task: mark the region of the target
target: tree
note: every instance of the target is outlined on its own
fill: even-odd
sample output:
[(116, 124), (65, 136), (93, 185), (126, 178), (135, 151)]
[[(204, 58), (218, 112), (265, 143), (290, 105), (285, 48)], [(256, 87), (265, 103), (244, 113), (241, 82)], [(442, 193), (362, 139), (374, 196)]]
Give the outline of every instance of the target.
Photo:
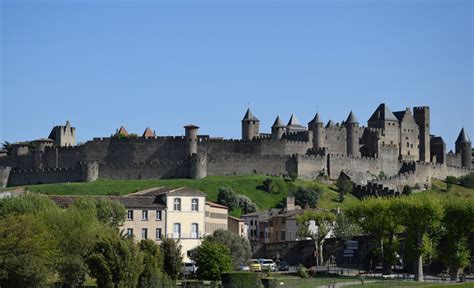
[(340, 201), (341, 203), (344, 199), (346, 194), (351, 193), (352, 193), (353, 186), (351, 181), (348, 178), (339, 176), (337, 180), (336, 185), (338, 188), (340, 197)]
[(342, 213), (338, 215), (337, 215), (334, 228), (334, 235), (343, 239), (349, 239), (355, 236), (362, 234), (362, 230), (360, 226), (349, 218), (348, 216)]
[(453, 176), (447, 176), (445, 180), (445, 181), (447, 185), (447, 189), (445, 189), (449, 192), (451, 189), (453, 184), (457, 184), (458, 182), (457, 178)]
[(70, 206), (75, 207), (80, 210), (88, 210), (92, 214), (96, 215), (97, 220), (103, 223), (112, 227), (117, 228), (123, 224), (126, 214), (126, 209), (121, 203), (107, 199), (97, 199), (90, 197), (80, 197)]
[(12, 214), (27, 214), (36, 213), (44, 211), (51, 211), (58, 208), (48, 197), (35, 194), (29, 194), (24, 196), (7, 198), (0, 200), (0, 217), (5, 217)]
[(408, 185), (404, 185), (403, 187), (402, 194), (407, 196), (411, 195), (413, 190), (412, 187), (411, 187)]
[(407, 255), (414, 260), (415, 266), (415, 281), (424, 281), (423, 276), (423, 257), (428, 255), (432, 247), (433, 234), (438, 231), (443, 215), (443, 208), (438, 199), (423, 195), (416, 197), (404, 197), (395, 202), (395, 209), (400, 216), (401, 223), (404, 227), (406, 235), (406, 240)]
[[(310, 210), (298, 215), (296, 220), (298, 224), (299, 229), (298, 233), (299, 237), (310, 237), (315, 243), (315, 248), (317, 252), (316, 264), (319, 266), (324, 264), (323, 251), (323, 244), (324, 240), (329, 232), (333, 228), (335, 219), (335, 215), (329, 212)], [(315, 229), (309, 226), (314, 223)]]
[(218, 191), (217, 202), (222, 205), (226, 206), (230, 209), (228, 210), (233, 210), (235, 209), (239, 206), (238, 199), (235, 194), (232, 188), (228, 187), (220, 187)]
[(452, 280), (456, 281), (458, 280), (459, 270), (467, 266), (470, 262), (469, 260), (470, 252), (468, 248), (468, 238), (474, 231), (474, 200), (470, 199), (463, 199), (461, 200), (456, 198), (448, 200), (444, 205), (445, 213), (442, 220), (442, 224), (445, 230), (445, 236), (446, 244), (441, 251), (441, 259), (449, 269)]
[(461, 177), (459, 183), (460, 185), (465, 187), (468, 188), (474, 188), (474, 173), (471, 173), (467, 175)]
[(398, 242), (396, 238), (396, 233), (401, 231), (398, 207), (396, 198), (368, 198), (365, 200), (354, 204), (349, 207), (346, 212), (349, 218), (364, 230), (363, 231), (374, 236), (378, 244), (378, 250), (382, 260), (383, 270), (383, 274), (391, 274), (391, 268), (396, 260), (396, 253), (398, 246)]
[(139, 275), (138, 288), (146, 288), (157, 287), (164, 282), (164, 276), (162, 272), (163, 264), (163, 259), (162, 255), (160, 251), (160, 247), (152, 240), (146, 239), (148, 240), (142, 240), (139, 244), (140, 250), (143, 255), (143, 272)]
[(183, 264), (183, 260), (181, 250), (181, 245), (179, 244), (179, 240), (174, 240), (169, 238), (165, 238), (160, 245), (161, 251), (163, 255), (163, 262), (164, 272), (174, 281), (177, 279), (181, 272)]
[(222, 273), (232, 271), (232, 260), (231, 255), (229, 249), (224, 245), (213, 241), (209, 241), (206, 237), (202, 243), (197, 249), (193, 259), (198, 267), (197, 274), (200, 279), (209, 280), (214, 282), (220, 279)]
[(245, 214), (252, 213), (256, 211), (257, 211), (257, 207), (255, 203), (249, 198), (246, 196), (242, 195), (238, 195), (237, 198), (239, 207), (242, 208), (242, 213)]
[(318, 202), (318, 199), (321, 193), (321, 188), (317, 187), (318, 188), (308, 188), (300, 187), (292, 194), (295, 198), (295, 204), (298, 205), (303, 208), (315, 208)]
[(8, 215), (0, 219), (0, 287), (45, 287), (48, 279), (54, 272), (53, 268), (55, 252), (55, 244), (54, 240), (48, 232), (46, 227), (38, 218), (31, 214), (27, 215)]
[(229, 250), (231, 254), (233, 264), (236, 269), (241, 263), (247, 263), (251, 256), (251, 248), (250, 244), (248, 240), (227, 230), (219, 229), (205, 239), (209, 240), (208, 241), (222, 244), (226, 246)]
[(115, 287), (136, 287), (138, 282), (138, 278), (142, 271), (143, 267), (142, 255), (139, 250), (133, 239), (125, 238), (121, 238), (116, 230), (111, 230), (95, 244), (94, 248), (87, 261), (91, 276), (96, 278), (98, 287), (112, 288)]

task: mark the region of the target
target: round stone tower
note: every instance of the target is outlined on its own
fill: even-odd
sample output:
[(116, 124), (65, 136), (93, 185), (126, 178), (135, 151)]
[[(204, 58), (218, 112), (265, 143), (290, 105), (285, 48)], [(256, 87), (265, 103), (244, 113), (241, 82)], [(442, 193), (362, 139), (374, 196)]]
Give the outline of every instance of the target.
[(254, 116), (250, 110), (251, 109), (248, 109), (242, 120), (242, 140), (251, 140), (256, 137), (259, 136), (259, 123), (260, 121)]
[(282, 139), (283, 134), (285, 133), (286, 127), (280, 119), (280, 118), (278, 115), (277, 117), (271, 128), (272, 132), (271, 137), (272, 139), (277, 140)]
[(345, 122), (346, 131), (347, 153), (349, 155), (355, 156), (359, 156), (359, 134), (358, 132), (359, 128), (359, 124), (357, 119), (354, 113), (351, 111), (346, 121)]
[(308, 123), (309, 130), (312, 131), (313, 135), (313, 148), (316, 149), (323, 148), (325, 144), (323, 143), (325, 143), (324, 138), (325, 140), (325, 129), (323, 126), (324, 124), (319, 115), (319, 113), (316, 113), (315, 117)]
[(455, 147), (456, 153), (461, 155), (461, 166), (463, 167), (470, 168), (472, 159), (471, 161), (472, 156), (471, 155), (472, 151), (470, 138), (469, 137), (465, 131), (463, 127), (455, 143)]
[(53, 139), (48, 139), (43, 138), (33, 141), (33, 142), (35, 146), (34, 153), (34, 165), (35, 169), (40, 169), (44, 168), (43, 165), (44, 167), (43, 155), (47, 147), (52, 147), (54, 143)]
[(199, 127), (191, 124), (184, 126), (185, 130), (185, 148), (186, 154), (190, 155), (198, 153), (197, 152), (197, 142), (198, 138), (197, 135)]

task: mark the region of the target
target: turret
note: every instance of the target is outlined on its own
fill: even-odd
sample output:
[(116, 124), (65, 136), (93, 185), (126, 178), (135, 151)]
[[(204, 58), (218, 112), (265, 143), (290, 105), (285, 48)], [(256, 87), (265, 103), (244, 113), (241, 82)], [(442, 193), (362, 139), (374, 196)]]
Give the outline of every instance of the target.
[(66, 121), (66, 122), (65, 126), (56, 126), (52, 129), (48, 138), (54, 140), (54, 143), (56, 147), (70, 146), (75, 146), (76, 144), (76, 130), (73, 126), (72, 128), (69, 121)]
[(462, 128), (458, 137), (455, 143), (455, 147), (456, 153), (461, 155), (461, 166), (464, 167), (470, 168), (471, 166), (471, 156), (472, 151), (471, 148), (471, 142), (469, 137), (465, 131), (464, 128)]
[(184, 126), (185, 130), (185, 148), (186, 154), (190, 155), (198, 153), (197, 152), (197, 134), (199, 127), (191, 124)]
[(250, 110), (249, 108), (242, 119), (242, 140), (251, 140), (258, 136), (259, 136), (259, 125), (260, 121), (254, 116)]
[(359, 123), (354, 113), (351, 111), (347, 119), (344, 123), (344, 124), (346, 128), (347, 154), (350, 155), (355, 156), (359, 156), (359, 138), (358, 131)]
[(419, 127), (419, 153), (420, 161), (425, 162), (430, 162), (430, 109), (426, 105), (422, 107), (414, 107), (413, 111), (414, 113), (413, 115), (416, 123)]
[(313, 148), (315, 149), (324, 148), (325, 130), (323, 126), (324, 124), (319, 115), (319, 113), (316, 113), (315, 117), (308, 123), (308, 127), (313, 134)]
[(286, 127), (280, 119), (280, 118), (278, 115), (277, 117), (271, 128), (272, 133), (271, 137), (273, 138), (271, 139), (277, 140), (282, 139), (283, 134), (285, 133)]
[(13, 156), (18, 156), (25, 155), (29, 154), (29, 143), (27, 142), (19, 142), (11, 144), (12, 153)]
[(47, 147), (52, 147), (54, 143), (55, 142), (51, 139), (46, 139), (42, 138), (34, 141), (33, 142), (35, 146), (34, 153), (34, 168), (36, 169), (40, 169), (44, 168), (43, 165), (44, 167), (43, 155)]

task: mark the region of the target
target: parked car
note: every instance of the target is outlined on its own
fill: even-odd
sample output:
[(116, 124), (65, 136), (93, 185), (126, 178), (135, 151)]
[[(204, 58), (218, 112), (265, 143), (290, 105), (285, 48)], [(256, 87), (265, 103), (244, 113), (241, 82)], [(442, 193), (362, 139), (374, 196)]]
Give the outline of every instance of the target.
[(194, 263), (187, 262), (189, 263), (184, 263), (182, 268), (182, 272), (183, 276), (187, 276), (194, 275), (196, 272), (198, 268)]
[(250, 269), (249, 265), (243, 263), (241, 264), (237, 267), (238, 272), (239, 271), (250, 271)]
[(260, 263), (257, 259), (251, 259), (249, 263), (249, 265), (250, 271), (254, 272), (258, 272), (262, 271), (262, 267)]
[(261, 265), (263, 270), (276, 271), (277, 269), (276, 264), (274, 263), (272, 259), (259, 259)]
[(289, 271), (289, 266), (288, 262), (284, 261), (280, 261), (282, 262), (279, 262), (278, 266), (278, 270), (281, 271)]

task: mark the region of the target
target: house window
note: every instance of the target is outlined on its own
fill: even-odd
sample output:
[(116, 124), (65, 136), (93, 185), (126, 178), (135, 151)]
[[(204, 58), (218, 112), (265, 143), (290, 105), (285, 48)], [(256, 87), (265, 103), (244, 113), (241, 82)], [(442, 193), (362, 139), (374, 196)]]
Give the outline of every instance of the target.
[(156, 228), (156, 239), (162, 239), (162, 229), (160, 228)]
[(198, 210), (199, 206), (199, 202), (197, 198), (193, 198), (191, 204), (191, 210), (194, 211), (198, 211), (199, 209)]
[(174, 210), (177, 211), (181, 211), (181, 199), (179, 198), (174, 198)]
[(407, 144), (406, 142), (408, 149), (410, 146), (409, 142), (408, 141)]
[(160, 210), (156, 210), (156, 220), (162, 220), (162, 211)]
[(128, 210), (127, 213), (127, 220), (132, 221), (133, 221), (133, 210)]
[(191, 238), (198, 238), (198, 224), (196, 223), (192, 223), (191, 226)]
[(127, 236), (129, 237), (133, 237), (133, 228), (128, 228), (127, 231)]
[(147, 239), (147, 235), (148, 233), (147, 228), (143, 228), (142, 231), (142, 239)]
[(174, 223), (173, 226), (173, 237), (174, 239), (178, 239), (181, 238), (181, 227), (180, 223)]
[(146, 210), (142, 210), (142, 221), (147, 221), (148, 219), (148, 211)]

